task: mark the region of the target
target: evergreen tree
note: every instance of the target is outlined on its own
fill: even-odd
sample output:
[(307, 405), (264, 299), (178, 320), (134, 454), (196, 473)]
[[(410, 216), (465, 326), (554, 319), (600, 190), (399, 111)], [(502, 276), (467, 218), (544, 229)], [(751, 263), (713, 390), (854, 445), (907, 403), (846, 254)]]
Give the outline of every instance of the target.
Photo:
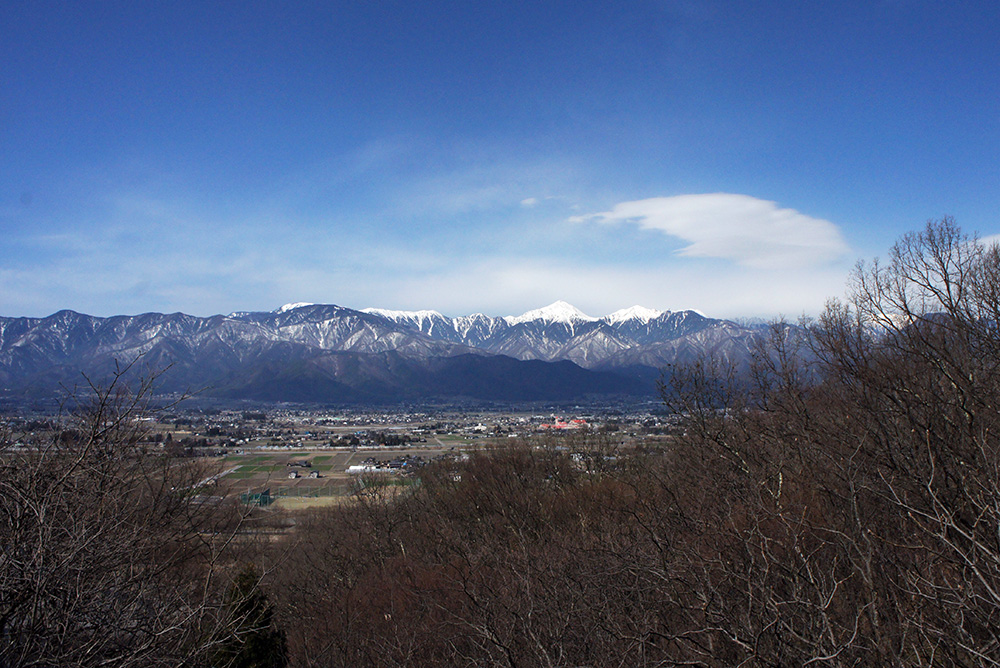
[(275, 627), (273, 620), (273, 607), (260, 587), (260, 574), (253, 565), (248, 564), (239, 573), (231, 586), (227, 596), (227, 610), (229, 623), (213, 665), (219, 668), (284, 668), (288, 662), (286, 637), (283, 631)]

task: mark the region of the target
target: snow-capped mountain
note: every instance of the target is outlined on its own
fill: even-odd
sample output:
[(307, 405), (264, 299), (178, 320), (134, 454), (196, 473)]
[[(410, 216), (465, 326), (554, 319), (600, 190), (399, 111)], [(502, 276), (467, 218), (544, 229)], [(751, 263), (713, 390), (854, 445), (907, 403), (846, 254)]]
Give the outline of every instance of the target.
[[(704, 343), (717, 346), (724, 339), (733, 338), (739, 327), (730, 322), (708, 318), (695, 311), (660, 311), (640, 306), (633, 306), (599, 318), (590, 316), (562, 300), (550, 305), (515, 316), (495, 317), (478, 314), (451, 319), (436, 311), (395, 311), (372, 308), (363, 310), (367, 313), (384, 317), (399, 325), (422, 333), (434, 339), (460, 344), (494, 354), (500, 354), (524, 360), (537, 359), (548, 361), (569, 360), (587, 368), (606, 367), (610, 361), (636, 348), (665, 342), (706, 330), (703, 340), (715, 336), (721, 340)], [(673, 362), (673, 355), (665, 352), (656, 364), (661, 365)]]
[(420, 332), (437, 339), (453, 341), (460, 341), (458, 337), (452, 335), (455, 330), (451, 320), (436, 311), (431, 310), (409, 311), (398, 311), (375, 308), (365, 308), (362, 312), (381, 317), (408, 328), (415, 329)]
[(457, 340), (464, 342), (468, 345), (477, 348), (484, 348), (487, 341), (491, 340), (498, 332), (508, 327), (506, 321), (502, 318), (488, 316), (481, 313), (477, 313), (472, 315), (459, 317), (452, 320), (452, 325), (459, 338)]
[(519, 316), (508, 316), (503, 318), (506, 323), (512, 326), (527, 322), (543, 322), (547, 324), (562, 324), (573, 326), (578, 323), (594, 321), (598, 318), (592, 318), (573, 306), (564, 301), (557, 301), (547, 306), (529, 311)]
[[(98, 376), (114, 368), (115, 363), (140, 359), (145, 368), (166, 369), (167, 388), (209, 388), (209, 392), (230, 396), (315, 398), (340, 401), (447, 395), (456, 391), (483, 398), (520, 390), (526, 396), (545, 386), (548, 393), (650, 391), (622, 378), (635, 378), (636, 368), (645, 379), (667, 364), (711, 351), (736, 359), (747, 359), (755, 330), (690, 311), (670, 312), (636, 306), (595, 318), (563, 301), (516, 316), (497, 317), (480, 314), (450, 318), (434, 310), (398, 311), (375, 308), (359, 310), (328, 304), (291, 303), (269, 312), (240, 312), (203, 318), (177, 313), (100, 318), (63, 310), (45, 318), (0, 318), (0, 392), (43, 390), (80, 381), (82, 373)], [(508, 362), (487, 361), (498, 356), (513, 359)], [(541, 377), (562, 379), (554, 384)]]

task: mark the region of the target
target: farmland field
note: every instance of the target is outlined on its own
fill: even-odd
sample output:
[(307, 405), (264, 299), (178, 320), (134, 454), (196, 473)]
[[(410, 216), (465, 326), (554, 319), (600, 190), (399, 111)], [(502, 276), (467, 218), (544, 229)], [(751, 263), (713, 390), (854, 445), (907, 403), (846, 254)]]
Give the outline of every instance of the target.
[[(351, 492), (355, 477), (346, 473), (347, 468), (370, 458), (385, 462), (407, 455), (428, 461), (453, 450), (446, 448), (391, 448), (350, 451), (293, 452), (253, 453), (224, 456), (221, 468), (229, 472), (222, 476), (218, 482), (231, 494), (268, 488), (283, 508), (313, 507), (319, 505), (334, 505)], [(308, 476), (314, 471), (320, 475), (317, 479)], [(289, 478), (291, 472), (298, 473), (299, 477)], [(303, 466), (307, 461), (311, 466)]]

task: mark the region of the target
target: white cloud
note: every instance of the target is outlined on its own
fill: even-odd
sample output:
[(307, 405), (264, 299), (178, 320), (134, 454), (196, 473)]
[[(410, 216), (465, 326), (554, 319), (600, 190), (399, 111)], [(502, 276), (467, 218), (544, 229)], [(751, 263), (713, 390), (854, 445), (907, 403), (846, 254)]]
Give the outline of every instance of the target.
[(983, 247), (988, 248), (993, 245), (1000, 245), (1000, 234), (994, 234), (979, 238), (979, 242)]
[[(0, 269), (0, 315), (46, 315), (64, 307), (98, 315), (178, 310), (200, 315), (251, 309), (269, 310), (292, 301), (332, 303), (354, 308), (373, 306), (414, 310), (434, 309), (454, 317), (479, 311), (494, 315), (518, 314), (563, 299), (595, 317), (637, 304), (662, 310), (697, 309), (713, 317), (819, 314), (827, 297), (843, 295), (848, 268), (832, 266), (807, 270), (784, 269), (764, 271), (735, 265), (707, 273), (695, 265), (664, 264), (658, 267), (580, 263), (563, 258), (457, 257), (441, 266), (440, 257), (427, 256), (422, 267), (415, 266), (420, 254), (409, 257), (386, 248), (388, 257), (377, 263), (372, 257), (346, 258), (320, 265), (301, 261), (305, 254), (291, 244), (248, 262), (241, 251), (231, 257), (154, 253), (113, 260), (111, 248), (60, 261), (45, 272)], [(399, 258), (406, 260), (387, 270)]]
[[(251, 202), (241, 211), (219, 210), (151, 187), (156, 197), (128, 191), (108, 194), (87, 228), (39, 230), (34, 236), (0, 240), (9, 258), (0, 271), (0, 315), (43, 315), (65, 307), (101, 315), (179, 310), (200, 315), (250, 309), (268, 310), (293, 301), (414, 309), (432, 308), (455, 316), (480, 310), (495, 315), (516, 314), (563, 299), (596, 316), (637, 304), (659, 309), (696, 308), (715, 316), (817, 313), (828, 296), (841, 294), (846, 268), (835, 263), (815, 264), (840, 257), (848, 249), (835, 225), (748, 196), (723, 194), (659, 198), (620, 203), (610, 211), (571, 219), (592, 223), (584, 229), (567, 222), (565, 211), (576, 199), (563, 171), (538, 163), (517, 169), (499, 165), (413, 180), (392, 191), (385, 208), (371, 217), (337, 210), (302, 221), (293, 216), (296, 207)], [(618, 234), (625, 223), (683, 240), (682, 255), (729, 259), (730, 263), (663, 262), (663, 253), (643, 235)], [(21, 252), (35, 261), (13, 261)]]
[(689, 243), (677, 253), (685, 256), (729, 259), (745, 266), (762, 268), (796, 266), (834, 261), (847, 253), (849, 248), (836, 225), (828, 221), (810, 217), (793, 209), (781, 208), (774, 202), (739, 194), (715, 193), (663, 197), (619, 203), (611, 211), (570, 218), (574, 222), (598, 222), (608, 224), (632, 223), (643, 229), (656, 230)]
[(793, 319), (804, 313), (818, 316), (828, 298), (843, 296), (849, 267), (835, 266), (807, 270), (785, 269), (763, 271), (738, 265), (707, 273), (695, 266), (663, 265), (655, 268), (624, 265), (589, 265), (561, 259), (478, 258), (455, 262), (441, 271), (422, 275), (395, 275), (376, 286), (372, 281), (359, 281), (349, 296), (344, 286), (328, 280), (330, 293), (340, 294), (341, 305), (354, 306), (376, 303), (383, 307), (411, 310), (434, 309), (453, 317), (479, 311), (492, 315), (518, 314), (562, 299), (595, 317), (637, 304), (662, 310), (697, 309), (712, 317), (775, 316), (783, 314)]

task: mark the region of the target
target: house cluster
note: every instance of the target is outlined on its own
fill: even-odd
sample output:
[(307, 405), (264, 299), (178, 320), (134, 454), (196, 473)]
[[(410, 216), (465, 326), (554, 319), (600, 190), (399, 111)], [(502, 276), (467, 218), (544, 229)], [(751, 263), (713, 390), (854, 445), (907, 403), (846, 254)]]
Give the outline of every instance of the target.
[(556, 417), (553, 423), (544, 423), (538, 426), (540, 430), (547, 430), (551, 429), (562, 430), (570, 430), (579, 429), (589, 426), (585, 419), (572, 419), (568, 421), (565, 421), (560, 418)]
[(358, 475), (375, 473), (392, 474), (405, 474), (427, 463), (418, 455), (403, 455), (394, 459), (386, 461), (381, 461), (373, 457), (366, 458), (359, 464), (349, 466), (345, 472), (350, 475)]

